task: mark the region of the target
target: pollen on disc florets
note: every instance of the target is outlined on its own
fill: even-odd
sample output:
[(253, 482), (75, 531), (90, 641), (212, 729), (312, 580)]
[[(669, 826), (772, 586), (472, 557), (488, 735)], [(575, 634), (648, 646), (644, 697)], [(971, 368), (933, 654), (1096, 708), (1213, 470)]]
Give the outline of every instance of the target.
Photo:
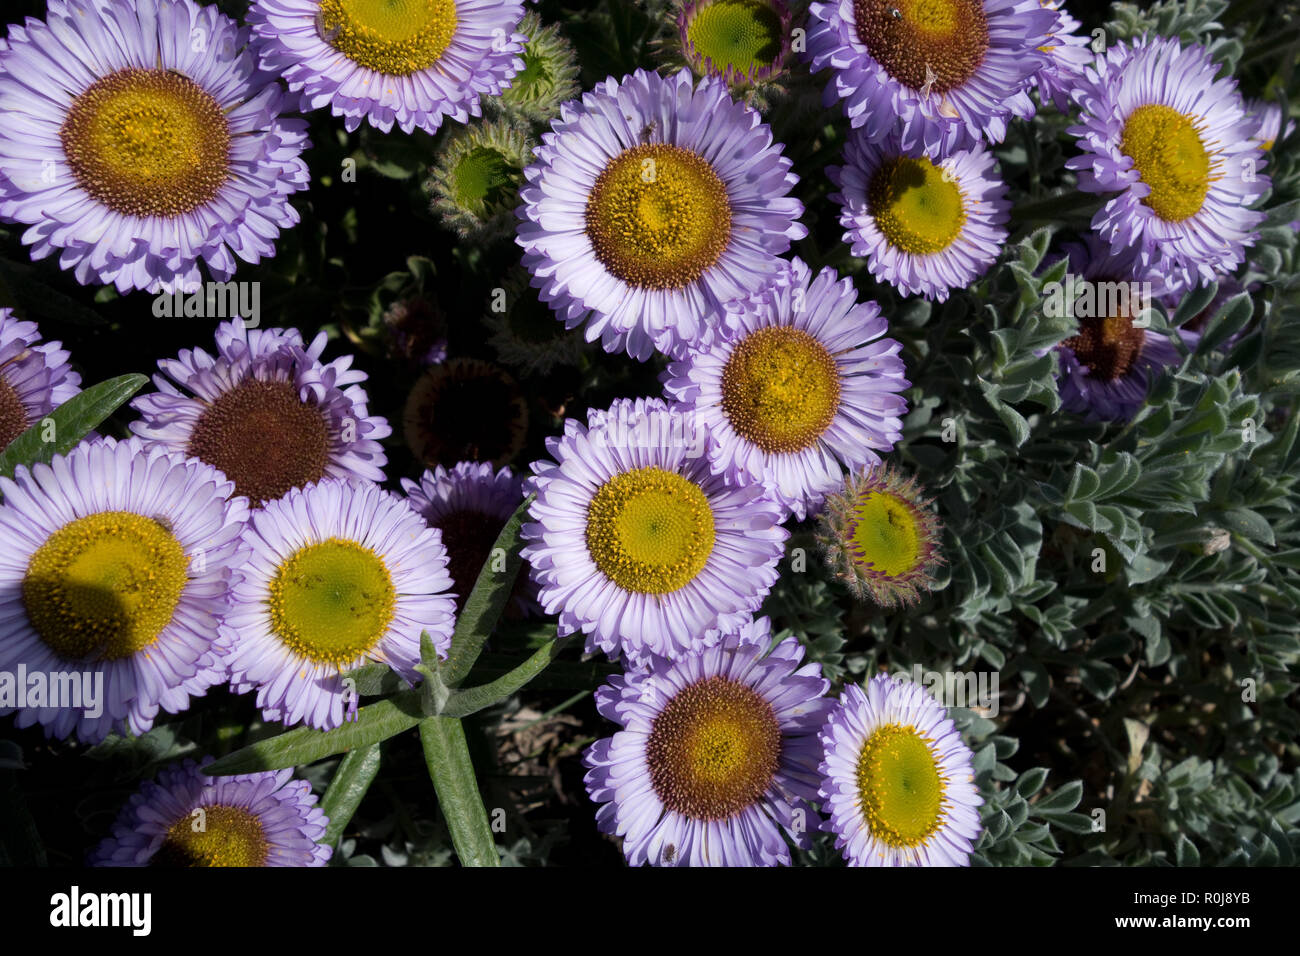
[(946, 818), (947, 798), (947, 781), (932, 750), (934, 743), (911, 726), (892, 723), (878, 727), (864, 743), (857, 764), (857, 779), (861, 811), (873, 836), (892, 848), (910, 848), (921, 845), (938, 830)]
[(652, 786), (666, 808), (697, 820), (725, 820), (757, 802), (771, 785), (780, 764), (782, 732), (772, 706), (753, 686), (715, 674), (678, 691), (654, 720), (645, 751)]
[(265, 865), (270, 848), (260, 817), (244, 808), (221, 805), (210, 805), (198, 808), (175, 821), (168, 829), (162, 844), (149, 861), (151, 867), (259, 867)]
[(965, 200), (959, 184), (928, 158), (902, 156), (883, 162), (873, 175), (867, 191), (868, 209), (877, 226), (893, 247), (915, 255), (932, 255), (948, 248), (960, 236), (966, 220)]
[(361, 66), (385, 75), (405, 76), (428, 69), (440, 60), (454, 38), (459, 20), (455, 0), (321, 0), (317, 21), (322, 38), (346, 57)]
[(934, 572), (944, 561), (938, 550), (941, 527), (914, 477), (904, 478), (889, 465), (881, 464), (847, 477), (844, 493), (829, 496), (818, 522), (817, 539), (831, 568), (859, 600), (875, 602), (883, 607), (904, 606), (919, 602), (921, 590), (930, 590), (935, 584)]
[(88, 195), (118, 213), (143, 218), (175, 218), (212, 202), (231, 177), (230, 165), (232, 141), (229, 123), (220, 103), (197, 83), (177, 71), (129, 67), (99, 78), (73, 100), (59, 133), (65, 157), (74, 177)]
[(302, 399), (291, 381), (247, 378), (224, 393), (205, 407), (193, 429), (186, 453), (217, 468), (235, 483), (237, 494), (245, 495), (256, 505), (281, 497), (293, 488), (303, 487), (324, 477), (329, 461), (331, 444), (330, 427), (321, 408)]
[(595, 255), (611, 274), (633, 286), (656, 289), (677, 289), (694, 282), (721, 257), (731, 239), (731, 208), (725, 185), (707, 160), (684, 147), (663, 143), (646, 143), (628, 148), (610, 160), (592, 186), (585, 212), (586, 231)]
[(678, 590), (694, 579), (706, 565), (716, 539), (713, 512), (705, 493), (694, 483), (680, 475), (651, 465), (618, 474), (606, 481), (593, 496), (587, 508), (586, 544), (594, 564), (605, 576), (626, 591), (664, 595)]
[(738, 435), (769, 453), (794, 453), (812, 446), (832, 423), (839, 408), (840, 376), (835, 359), (823, 344), (806, 330), (787, 326), (769, 326), (748, 333), (733, 348), (721, 375), (722, 409)]
[(4, 378), (3, 369), (0, 369), (0, 453), (29, 427), (28, 411), (22, 402), (16, 389)]
[(1150, 191), (1141, 201), (1167, 222), (1180, 222), (1196, 214), (1202, 207), (1211, 185), (1218, 174), (1216, 161), (1204, 142), (1201, 131), (1203, 125), (1197, 117), (1183, 114), (1171, 107), (1160, 104), (1147, 104), (1134, 109), (1125, 122), (1121, 136), (1121, 150), (1133, 160), (1135, 169)]
[(854, 0), (853, 9), (858, 38), (872, 56), (894, 80), (914, 90), (943, 94), (964, 84), (975, 74), (989, 48), (989, 30), (983, 0)]
[(43, 642), (65, 660), (118, 660), (132, 656), (153, 644), (172, 618), (188, 580), (189, 556), (166, 524), (147, 516), (125, 511), (105, 511), (71, 520), (52, 535), (32, 554), (22, 584), (22, 602), (34, 630)]
[[(1063, 340), (1062, 345), (1070, 349), (1079, 363), (1088, 368), (1090, 377), (1103, 381), (1116, 381), (1129, 373), (1141, 358), (1146, 340), (1145, 331), (1135, 325), (1133, 317), (1126, 309), (1122, 308), (1114, 314), (1077, 318), (1080, 328), (1079, 334)], [(1094, 280), (1099, 285), (1108, 280)]]

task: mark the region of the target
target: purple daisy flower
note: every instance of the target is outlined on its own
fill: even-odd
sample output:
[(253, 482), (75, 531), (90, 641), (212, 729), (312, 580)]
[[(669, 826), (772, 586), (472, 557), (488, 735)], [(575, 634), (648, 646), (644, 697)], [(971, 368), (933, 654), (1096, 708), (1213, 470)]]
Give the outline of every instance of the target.
[(227, 660), (233, 689), (239, 694), (257, 688), (257, 702), (267, 720), (330, 729), (344, 722), (344, 674), (371, 661), (385, 662), (409, 682), (418, 678), (421, 632), (428, 632), (441, 658), (449, 651), (456, 613), (447, 556), (438, 531), (428, 527), (405, 500), (372, 484), (330, 479), (296, 490), (252, 513), (244, 539), (252, 551), (232, 589), (232, 606), (224, 622), (233, 648)]
[(541, 296), (572, 329), (586, 321), (586, 338), (644, 361), (655, 348), (671, 354), (687, 344), (704, 344), (726, 302), (771, 285), (779, 274), (779, 258), (807, 230), (797, 222), (804, 206), (787, 194), (798, 179), (756, 111), (732, 100), (724, 82), (710, 76), (695, 85), (688, 69), (668, 78), (640, 70), (620, 81), (609, 78), (576, 103), (566, 104), (535, 152), (538, 161), (526, 169), (517, 239)]
[(1064, 8), (1064, 0), (1041, 0), (1043, 7), (1057, 11), (1058, 20), (1042, 50), (1048, 57), (1048, 62), (1037, 74), (1039, 95), (1042, 102), (1051, 102), (1061, 113), (1069, 110), (1071, 93), (1078, 83), (1086, 67), (1092, 64), (1096, 55), (1092, 48), (1092, 37), (1078, 34), (1081, 23)]
[(820, 820), (815, 810), (820, 749), (816, 734), (833, 706), (824, 696), (829, 686), (816, 663), (800, 666), (805, 652), (796, 638), (788, 637), (771, 650), (770, 624), (765, 617), (723, 637), (714, 646), (692, 650), (673, 661), (652, 655), (645, 668), (614, 677), (595, 694), (599, 712), (624, 729), (591, 745), (584, 757), (586, 790), (596, 804), (599, 830), (622, 837), (624, 853), (630, 865), (729, 866), (787, 866), (792, 860), (783, 830), (798, 847), (810, 846), (810, 832)]
[(1215, 79), (1220, 69), (1203, 46), (1182, 47), (1176, 38), (1146, 38), (1114, 46), (1088, 70), (1074, 96), (1081, 110), (1081, 123), (1068, 131), (1078, 138), (1084, 154), (1069, 160), (1067, 166), (1078, 171), (1079, 188), (1085, 192), (1116, 193), (1094, 217), (1092, 225), (1114, 250), (1137, 249), (1143, 266), (1192, 286), (1235, 270), (1244, 260), (1246, 246), (1253, 245), (1264, 214), (1249, 208), (1269, 187), (1268, 177), (1254, 173), (1265, 165), (1259, 144), (1251, 139), (1259, 123), (1249, 118), (1233, 78)]
[(0, 217), (32, 226), (22, 236), (36, 260), (59, 252), (61, 267), (72, 270), (81, 284), (113, 284), (120, 292), (198, 287), (201, 260), (218, 279), (234, 274), (238, 258), (251, 263), (275, 254), (274, 239), (300, 219), (287, 198), (308, 185), (309, 173), (300, 155), (308, 144), (303, 120), (280, 118), (288, 97), (273, 75), (259, 71), (247, 46), (248, 32), (214, 7), (183, 0), (136, 0), (132, 4), (87, 0), (49, 0), (46, 20), (10, 26), (8, 49), (0, 50), (0, 111), (7, 117), (0, 131)]
[(807, 56), (814, 71), (830, 68), (835, 72), (823, 95), (827, 106), (840, 99), (852, 126), (876, 142), (897, 129), (904, 149), (937, 157), (976, 145), (979, 141), (1002, 142), (1010, 117), (1031, 118), (1036, 111), (1027, 91), (1049, 59), (1040, 48), (1048, 44), (1058, 13), (1034, 0), (949, 0), (939, 4), (918, 0), (833, 0), (810, 5)]
[(122, 809), (109, 835), (88, 858), (91, 866), (116, 867), (154, 866), (159, 867), (310, 867), (326, 865), (332, 854), (332, 847), (316, 842), (325, 836), (328, 822), (307, 782), (293, 779), (292, 769), (217, 777), (206, 777), (194, 760), (163, 768), (155, 781), (145, 782)]
[[(490, 463), (459, 462), (451, 470), (438, 466), (432, 471), (426, 470), (418, 483), (403, 477), (401, 484), (409, 502), (430, 527), (438, 529), (449, 556), (449, 570), (459, 613), (475, 584), (480, 572), (490, 559), (493, 546), (503, 527), (523, 501), (523, 479), (506, 466), (495, 472)], [(516, 587), (515, 607), (521, 611), (530, 610), (532, 603), (525, 593), (532, 590), (526, 577), (521, 579), (524, 594)]]
[(846, 139), (844, 167), (827, 167), (827, 175), (839, 191), (829, 196), (841, 205), (840, 221), (853, 254), (865, 257), (872, 276), (908, 295), (917, 294), (944, 302), (952, 288), (966, 288), (995, 262), (1008, 235), (1006, 227), (1010, 209), (1006, 185), (997, 177), (995, 157), (982, 146), (952, 152), (938, 165), (917, 149), (903, 149), (898, 132), (875, 144), (865, 132), (857, 131)]
[(586, 633), (589, 652), (598, 648), (615, 658), (621, 650), (635, 661), (650, 652), (670, 656), (690, 648), (695, 636), (710, 628), (737, 625), (756, 609), (774, 582), (788, 532), (780, 526), (781, 509), (756, 486), (731, 487), (711, 471), (705, 452), (705, 432), (689, 410), (673, 409), (659, 399), (620, 400), (607, 411), (589, 410), (587, 427), (569, 418), (563, 437), (547, 439), (547, 450), (557, 461), (535, 462), (526, 489), (537, 493), (521, 533), (528, 543), (522, 552), (540, 589), (539, 600), (547, 614), (559, 613), (559, 634)]
[(1271, 151), (1279, 140), (1287, 139), (1295, 132), (1296, 124), (1294, 120), (1288, 119), (1283, 127), (1283, 108), (1276, 102), (1251, 99), (1245, 101), (1248, 119), (1252, 120), (1255, 125), (1251, 138), (1264, 152)]
[[(220, 661), (226, 650), (218, 625), (228, 606), (231, 574), (247, 557), (240, 540), (248, 503), (234, 495), (234, 485), (210, 465), (159, 449), (147, 449), (136, 439), (120, 442), (105, 438), (84, 443), (46, 464), (19, 466), (12, 480), (0, 478), (0, 541), (0, 672), (24, 668), (30, 681), (25, 705), (18, 706), (17, 727), (41, 724), (48, 736), (98, 743), (112, 731), (140, 734), (151, 728), (160, 707), (174, 714), (187, 709), (190, 698), (225, 680)], [(41, 701), (35, 699), (33, 676), (40, 675)]]
[(836, 844), (852, 866), (965, 866), (982, 829), (978, 809), (983, 802), (973, 782), (972, 755), (945, 710), (918, 684), (879, 674), (864, 688), (849, 684), (820, 734), (823, 750), (821, 795), (830, 818), (822, 828), (836, 836)]
[(351, 368), (352, 356), (346, 355), (324, 364), (319, 360), (328, 340), (323, 331), (308, 346), (294, 329), (249, 330), (237, 319), (216, 329), (216, 357), (201, 349), (183, 350), (177, 358), (158, 361), (162, 374), (152, 377), (158, 392), (136, 398), (131, 405), (144, 417), (130, 426), (142, 440), (201, 459), (221, 469), (256, 506), (325, 477), (383, 481), (386, 456), (378, 440), (392, 434), (386, 419), (368, 414), (366, 393), (359, 383), (368, 379), (365, 373)]
[(887, 451), (902, 437), (900, 416), (906, 412), (907, 401), (900, 393), (908, 386), (899, 343), (884, 336), (888, 328), (875, 302), (859, 302), (853, 283), (826, 267), (814, 278), (806, 264), (795, 258), (785, 279), (767, 292), (732, 304), (720, 341), (705, 349), (691, 350), (685, 360), (670, 365), (665, 378), (665, 393), (691, 411), (708, 434), (708, 457), (712, 470), (732, 485), (763, 484), (772, 497), (801, 520), (844, 482), (844, 465), (852, 469), (881, 462), (877, 450)]
[[(1151, 381), (1163, 368), (1180, 364), (1181, 355), (1167, 336), (1148, 327), (1153, 285), (1151, 274), (1142, 268), (1134, 250), (1113, 255), (1095, 235), (1087, 236), (1083, 247), (1073, 243), (1064, 247), (1071, 264), (1066, 285), (1062, 287), (1061, 314), (1068, 314), (1079, 323), (1080, 333), (1061, 342), (1057, 347), (1059, 358), (1058, 385), (1064, 409), (1097, 421), (1129, 420), (1146, 399)], [(1196, 335), (1179, 331), (1186, 341), (1195, 343)]]
[(9, 308), (0, 308), (0, 453), (16, 438), (60, 405), (79, 393), (80, 377), (68, 364), (69, 353), (61, 348), (59, 342), (42, 343), (36, 323), (17, 320)]
[(482, 115), (480, 97), (499, 95), (524, 67), (525, 35), (516, 31), (525, 9), (519, 0), (404, 0), (398, 3), (355, 2), (351, 0), (254, 0), (247, 17), (258, 44), (261, 67), (283, 77), (292, 91), (299, 94), (304, 112), (330, 105), (333, 115), (343, 117), (347, 131), (356, 131), (363, 118), (386, 133), (396, 124), (406, 134), (417, 128), (435, 134), (447, 116), (460, 123)]

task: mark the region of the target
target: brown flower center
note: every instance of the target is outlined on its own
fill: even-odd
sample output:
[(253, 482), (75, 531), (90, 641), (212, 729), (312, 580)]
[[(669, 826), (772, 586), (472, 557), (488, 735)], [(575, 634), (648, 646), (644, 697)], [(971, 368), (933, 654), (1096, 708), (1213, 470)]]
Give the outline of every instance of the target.
[(246, 495), (256, 506), (283, 496), (289, 491), (322, 479), (329, 461), (330, 438), (328, 425), (320, 407), (302, 401), (291, 382), (248, 379), (222, 395), (203, 412), (193, 430), (187, 453), (221, 470), (235, 485), (237, 494)]
[(668, 809), (695, 819), (724, 820), (757, 802), (769, 788), (778, 768), (781, 749), (781, 730), (771, 704), (749, 685), (716, 675), (704, 679), (678, 692), (655, 719), (646, 749), (653, 789)]

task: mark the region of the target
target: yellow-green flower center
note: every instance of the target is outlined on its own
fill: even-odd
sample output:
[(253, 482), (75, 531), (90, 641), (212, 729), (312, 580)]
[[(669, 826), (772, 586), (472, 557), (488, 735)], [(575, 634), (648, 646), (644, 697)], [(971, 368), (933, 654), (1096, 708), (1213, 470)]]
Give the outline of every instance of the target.
[(22, 599), (29, 621), (42, 641), (64, 659), (124, 659), (150, 646), (171, 620), (188, 579), (188, 557), (165, 521), (127, 512), (110, 511), (74, 519), (52, 534), (32, 555), (22, 585)]
[(92, 197), (120, 214), (144, 217), (177, 217), (211, 202), (230, 177), (231, 134), (224, 110), (212, 95), (178, 71), (130, 67), (100, 78), (74, 99), (59, 133), (64, 153), (77, 183)]
[(693, 282), (717, 261), (729, 243), (731, 231), (731, 209), (725, 186), (708, 161), (689, 150), (670, 144), (642, 144), (625, 150), (610, 161), (594, 182), (586, 207), (586, 230), (598, 260), (614, 275), (632, 285), (658, 289), (679, 288)]
[(889, 577), (901, 577), (916, 569), (922, 556), (922, 527), (910, 503), (901, 498), (884, 491), (867, 491), (855, 504), (852, 543), (854, 556), (860, 565), (869, 565), (871, 570)]
[(644, 467), (617, 475), (600, 486), (587, 508), (586, 544), (597, 568), (623, 590), (642, 593), (663, 594), (677, 591), (691, 581), (704, 567), (713, 549), (715, 530), (712, 509), (702, 489), (682, 476), (657, 467)]
[(150, 861), (151, 867), (259, 867), (265, 865), (269, 848), (259, 816), (245, 809), (221, 805), (211, 805), (199, 808), (179, 819), (169, 827), (164, 841)]
[(868, 209), (878, 227), (892, 246), (905, 252), (917, 255), (932, 255), (949, 247), (960, 236), (966, 217), (963, 196), (956, 182), (944, 180), (943, 171), (926, 158), (899, 157), (884, 162), (873, 176), (868, 188)]
[(873, 836), (890, 847), (905, 848), (921, 845), (938, 829), (944, 819), (946, 783), (931, 749), (932, 741), (924, 737), (911, 725), (887, 724), (876, 729), (863, 745), (857, 764), (857, 780), (861, 812)]
[(0, 373), (0, 453), (29, 427), (28, 413), (15, 388)]
[(314, 662), (345, 668), (372, 649), (381, 641), (394, 617), (397, 595), (386, 563), (369, 548), (350, 540), (332, 538), (301, 548), (282, 562), (269, 586), (269, 607), (272, 631), (293, 653)]
[(748, 335), (736, 345), (722, 373), (722, 408), (738, 435), (769, 453), (792, 453), (810, 447), (832, 423), (839, 405), (840, 381), (835, 359), (821, 342), (805, 330), (784, 326), (762, 328)]
[(722, 676), (710, 676), (679, 691), (654, 720), (645, 752), (653, 789), (668, 809), (699, 820), (724, 820), (753, 804), (768, 790), (779, 766), (782, 733), (771, 704), (749, 685)]
[(345, 56), (361, 66), (385, 75), (404, 76), (428, 69), (438, 61), (452, 42), (458, 25), (457, 9), (454, 0), (321, 0), (318, 21), (323, 38)]
[(854, 0), (853, 9), (858, 39), (891, 77), (911, 89), (941, 94), (964, 84), (978, 69), (989, 46), (989, 35), (983, 0)]
[(781, 19), (771, 3), (763, 0), (716, 0), (697, 9), (687, 27), (687, 38), (698, 54), (708, 59), (719, 74), (730, 68), (744, 76), (755, 68), (769, 66), (780, 56), (782, 46)]
[(1126, 120), (1121, 137), (1121, 150), (1131, 158), (1141, 179), (1151, 190), (1142, 201), (1162, 219), (1171, 222), (1181, 222), (1201, 210), (1213, 178), (1214, 162), (1201, 137), (1198, 117), (1183, 114), (1172, 108), (1161, 104), (1149, 104), (1136, 108)]

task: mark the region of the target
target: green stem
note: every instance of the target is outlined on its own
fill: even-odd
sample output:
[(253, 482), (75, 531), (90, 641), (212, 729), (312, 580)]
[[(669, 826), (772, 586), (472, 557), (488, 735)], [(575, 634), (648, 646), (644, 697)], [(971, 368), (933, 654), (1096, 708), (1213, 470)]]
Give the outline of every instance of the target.
[(380, 763), (380, 744), (376, 743), (369, 746), (349, 751), (340, 763), (321, 802), (321, 808), (330, 821), (321, 842), (336, 848), (338, 841), (377, 774)]
[(454, 848), (462, 866), (500, 866), (500, 860), (477, 783), (461, 721), (453, 718), (427, 717), (420, 722), (420, 734), (427, 766), (436, 791), (440, 807), (450, 831)]

